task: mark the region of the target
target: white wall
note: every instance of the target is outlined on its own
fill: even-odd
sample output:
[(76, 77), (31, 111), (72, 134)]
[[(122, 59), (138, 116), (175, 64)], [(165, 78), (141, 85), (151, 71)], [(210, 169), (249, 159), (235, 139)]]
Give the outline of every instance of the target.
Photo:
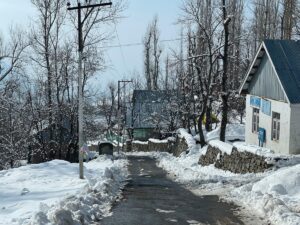
[(290, 153), (293, 154), (300, 154), (300, 104), (296, 105), (292, 105), (291, 108), (291, 119), (290, 136)]
[[(276, 153), (289, 154), (290, 128), (290, 124), (291, 110), (289, 104), (287, 103), (276, 101), (269, 99), (264, 99), (271, 102), (271, 116), (264, 114), (260, 108), (259, 119), (259, 127), (266, 129), (266, 142), (264, 143), (264, 147), (271, 149)], [(247, 95), (246, 102), (246, 125), (245, 138), (246, 142), (250, 144), (259, 145), (258, 137), (258, 133), (252, 133), (252, 120), (253, 108), (250, 104), (250, 96), (252, 95)], [(275, 141), (271, 140), (272, 118), (272, 112), (280, 113), (280, 136), (279, 141)], [(299, 113), (297, 118), (300, 119), (300, 111)], [(300, 120), (298, 120), (298, 126), (300, 126)]]

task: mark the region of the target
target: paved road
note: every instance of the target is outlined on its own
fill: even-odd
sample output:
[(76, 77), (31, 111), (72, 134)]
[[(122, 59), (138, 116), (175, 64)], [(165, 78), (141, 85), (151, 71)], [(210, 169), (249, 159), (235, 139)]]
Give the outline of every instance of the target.
[(232, 213), (233, 211), (238, 210), (236, 206), (219, 201), (218, 196), (196, 196), (176, 183), (167, 178), (165, 172), (156, 166), (155, 160), (148, 157), (129, 157), (130, 163), (129, 169), (131, 176), (128, 184), (125, 188), (123, 193), (124, 199), (112, 209), (113, 215), (110, 217), (104, 218), (101, 222), (102, 225), (167, 225), (171, 224), (190, 225), (200, 225), (204, 224), (215, 225), (240, 225), (244, 223)]

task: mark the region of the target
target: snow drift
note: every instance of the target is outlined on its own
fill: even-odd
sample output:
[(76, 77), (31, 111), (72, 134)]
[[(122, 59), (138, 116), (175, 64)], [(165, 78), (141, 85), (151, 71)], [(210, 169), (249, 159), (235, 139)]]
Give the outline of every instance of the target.
[(105, 156), (100, 156), (99, 158), (88, 163), (84, 163), (85, 169), (85, 179), (81, 181), (78, 177), (78, 164), (74, 164), (60, 160), (54, 160), (49, 162), (17, 168), (0, 172), (0, 225), (22, 225), (64, 225), (89, 224), (93, 221), (97, 221), (104, 215), (108, 214), (112, 203), (120, 194), (120, 187), (122, 187), (127, 176), (127, 161), (121, 158), (114, 161), (110, 158)]

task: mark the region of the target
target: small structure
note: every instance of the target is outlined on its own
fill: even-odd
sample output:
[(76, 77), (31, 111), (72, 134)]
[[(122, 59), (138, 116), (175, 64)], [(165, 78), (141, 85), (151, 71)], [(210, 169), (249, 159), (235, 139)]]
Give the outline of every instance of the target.
[(289, 40), (265, 40), (261, 45), (249, 69), (239, 90), (240, 94), (246, 94), (246, 124), (245, 141), (248, 143), (258, 145), (272, 149), (275, 153), (292, 154), (300, 154), (300, 42)]
[[(150, 138), (155, 138), (159, 139), (161, 130), (168, 127), (172, 123), (176, 123), (177, 117), (172, 117), (168, 114), (170, 110), (168, 110), (171, 105), (172, 100), (175, 96), (172, 92), (168, 91), (156, 90), (135, 90), (133, 94), (133, 103), (131, 113), (127, 118), (126, 124), (127, 128), (131, 127), (133, 130), (133, 137), (135, 140), (146, 141)], [(178, 112), (174, 106), (173, 112)], [(169, 120), (173, 118), (174, 122)]]
[(99, 155), (105, 155), (103, 154), (109, 155), (113, 155), (113, 144), (110, 142), (100, 142), (99, 145)]
[(33, 135), (36, 140), (30, 147), (29, 145), (28, 161), (31, 163), (38, 163), (43, 162), (54, 159), (60, 159), (67, 160), (71, 162), (75, 162), (78, 161), (78, 151), (77, 140), (76, 127), (72, 125), (72, 121), (68, 117), (64, 115), (60, 115), (51, 125), (46, 124), (44, 128)]

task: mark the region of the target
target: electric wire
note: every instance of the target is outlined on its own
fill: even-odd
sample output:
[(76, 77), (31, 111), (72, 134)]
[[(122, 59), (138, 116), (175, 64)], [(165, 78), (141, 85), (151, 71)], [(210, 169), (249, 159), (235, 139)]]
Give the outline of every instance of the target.
[(127, 66), (124, 54), (121, 43), (120, 42), (119, 34), (118, 33), (116, 24), (115, 20), (113, 20), (114, 26), (115, 31), (118, 43), (118, 47), (119, 47), (123, 62), (124, 65), (127, 72)]
[[(120, 44), (120, 42), (118, 39), (119, 44), (118, 45), (102, 46), (98, 47), (101, 48), (112, 48), (125, 47), (129, 47), (140, 46), (144, 44), (142, 43), (132, 43), (124, 44)], [(167, 42), (172, 42), (179, 41), (183, 40), (180, 38), (176, 38), (178, 39), (171, 39), (161, 40), (160, 43)]]

